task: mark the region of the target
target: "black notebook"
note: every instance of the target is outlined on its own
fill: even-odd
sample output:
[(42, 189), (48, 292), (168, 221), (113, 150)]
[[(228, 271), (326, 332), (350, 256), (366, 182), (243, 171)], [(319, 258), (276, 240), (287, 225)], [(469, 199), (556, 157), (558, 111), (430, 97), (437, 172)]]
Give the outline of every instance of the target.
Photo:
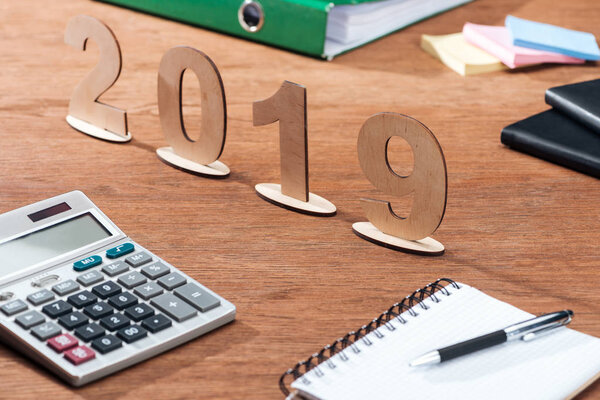
[(506, 127), (502, 130), (501, 139), (502, 143), (514, 149), (595, 177), (600, 178), (600, 135), (596, 133), (562, 113), (555, 110), (548, 110), (515, 123)]
[(600, 135), (600, 79), (571, 84), (547, 89), (545, 97), (546, 103), (562, 113), (566, 116), (580, 123)]
[[(530, 342), (518, 341), (503, 344), (433, 366), (410, 368), (408, 363), (425, 352), (498, 330), (534, 316), (465, 284), (446, 279), (440, 279), (414, 292), (391, 307), (366, 325), (338, 339), (287, 371), (280, 379), (280, 387), (288, 399), (297, 398), (315, 400), (434, 399), (455, 400), (497, 400), (516, 399), (539, 400), (560, 400), (573, 397), (600, 376), (600, 339), (564, 327)], [(292, 394), (288, 385), (291, 381)]]

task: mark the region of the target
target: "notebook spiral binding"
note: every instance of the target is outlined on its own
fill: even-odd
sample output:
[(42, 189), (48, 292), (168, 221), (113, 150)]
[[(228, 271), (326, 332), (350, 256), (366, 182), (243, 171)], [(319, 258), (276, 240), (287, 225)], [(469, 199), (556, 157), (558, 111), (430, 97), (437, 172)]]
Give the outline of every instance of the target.
[[(325, 374), (319, 367), (320, 364), (326, 362), (330, 368), (335, 368), (335, 364), (329, 359), (350, 346), (354, 353), (359, 353), (360, 349), (354, 344), (359, 340), (380, 327), (384, 326), (391, 331), (396, 329), (389, 321), (397, 317), (401, 324), (406, 324), (407, 322), (400, 314), (406, 311), (413, 317), (419, 316), (414, 308), (417, 304), (426, 311), (429, 307), (422, 302), (429, 296), (436, 304), (440, 301), (434, 293), (439, 292), (447, 296), (451, 293), (444, 287), (450, 285), (457, 289), (460, 289), (459, 285), (454, 281), (448, 278), (440, 278), (422, 288), (418, 289), (398, 303), (396, 303), (378, 317), (373, 320), (356, 331), (349, 332), (344, 336), (334, 341), (331, 345), (327, 345), (304, 361), (301, 361), (281, 375), (279, 382), (280, 389), (285, 396), (291, 395), (285, 380), (291, 376), (295, 380), (301, 377), (308, 372), (316, 368), (316, 373), (319, 377)], [(365, 345), (370, 345), (373, 343), (366, 337)], [(383, 337), (378, 331), (374, 334), (379, 338)], [(342, 354), (342, 359), (346, 360), (347, 356)]]

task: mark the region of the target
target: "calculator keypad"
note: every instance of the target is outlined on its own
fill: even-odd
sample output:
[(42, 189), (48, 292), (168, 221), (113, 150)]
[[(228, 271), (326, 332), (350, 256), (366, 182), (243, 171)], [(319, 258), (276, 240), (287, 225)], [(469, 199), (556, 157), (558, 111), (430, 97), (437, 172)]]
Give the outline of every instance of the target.
[[(29, 306), (19, 298), (0, 306), (3, 315), (14, 316), (15, 323), (41, 341), (46, 341), (47, 345), (74, 365), (79, 365), (96, 358), (96, 351), (103, 355), (117, 350), (127, 344), (136, 342), (151, 334), (155, 334), (173, 326), (172, 320), (183, 322), (220, 305), (220, 301), (201, 287), (152, 257), (148, 252), (140, 251), (134, 254), (135, 247), (131, 245), (120, 245), (106, 251), (106, 263), (100, 256), (90, 256), (75, 263), (80, 271), (78, 275), (53, 285), (50, 292), (47, 288), (27, 295), (27, 302), (42, 309), (26, 311)], [(82, 285), (89, 289), (80, 291)], [(163, 312), (159, 314), (152, 306)]]

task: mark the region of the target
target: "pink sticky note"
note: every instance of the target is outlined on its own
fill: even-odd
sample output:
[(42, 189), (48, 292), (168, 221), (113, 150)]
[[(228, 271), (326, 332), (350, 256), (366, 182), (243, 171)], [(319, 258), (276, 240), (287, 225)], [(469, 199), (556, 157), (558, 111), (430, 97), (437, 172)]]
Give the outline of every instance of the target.
[(466, 23), (463, 28), (463, 35), (466, 41), (497, 57), (506, 65), (511, 68), (515, 68), (520, 66), (545, 63), (583, 64), (585, 60), (551, 52), (526, 48), (512, 45), (512, 41), (508, 29), (503, 26), (490, 26)]

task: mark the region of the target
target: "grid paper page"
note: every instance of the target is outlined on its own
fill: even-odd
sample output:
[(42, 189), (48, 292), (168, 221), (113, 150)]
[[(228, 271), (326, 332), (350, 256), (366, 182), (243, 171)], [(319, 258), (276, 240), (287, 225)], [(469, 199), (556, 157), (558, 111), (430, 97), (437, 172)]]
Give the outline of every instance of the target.
[(363, 337), (356, 345), (359, 353), (350, 347), (332, 357), (331, 363), (325, 362), (292, 383), (292, 387), (318, 399), (329, 400), (378, 399), (398, 399), (421, 398), (425, 393), (427, 398), (464, 399), (565, 399), (600, 372), (600, 339), (566, 328), (559, 328), (554, 332), (529, 342), (518, 340), (497, 346), (434, 366), (409, 368), (408, 363), (423, 353), (497, 330), (534, 316), (459, 282), (460, 289), (446, 286), (452, 295), (446, 296), (440, 292), (436, 292), (439, 304), (429, 298), (424, 302), (431, 308), (424, 310), (417, 305), (413, 308), (419, 315), (413, 318), (407, 311), (401, 315), (408, 322), (403, 325), (397, 318), (391, 321), (395, 331), (383, 326), (377, 330), (385, 337), (379, 338), (372, 332), (366, 338), (373, 344), (367, 345)]

